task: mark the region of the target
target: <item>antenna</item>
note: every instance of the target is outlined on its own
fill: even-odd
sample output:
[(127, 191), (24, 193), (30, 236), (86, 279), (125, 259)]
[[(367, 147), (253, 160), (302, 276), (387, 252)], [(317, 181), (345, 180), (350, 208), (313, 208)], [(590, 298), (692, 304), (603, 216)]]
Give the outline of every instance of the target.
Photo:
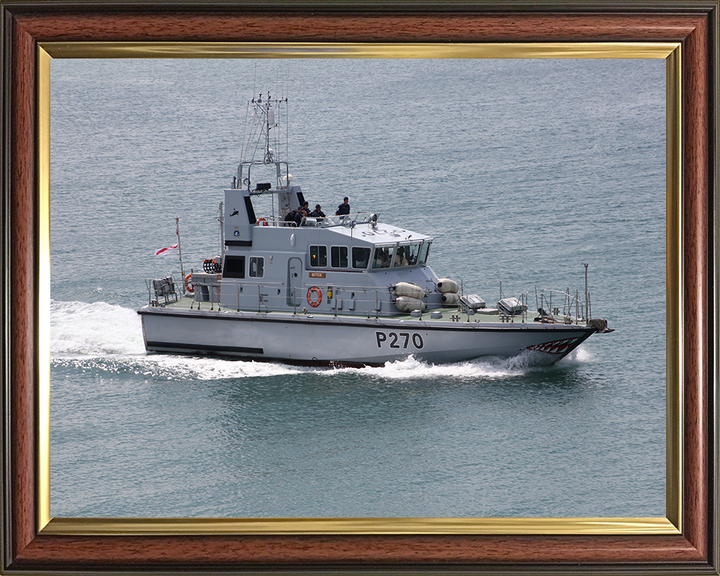
[(256, 85), (257, 67), (257, 63), (256, 61), (254, 66), (253, 81), (253, 89), (252, 93), (253, 95), (256, 94)]
[(282, 98), (282, 93), (280, 85), (280, 74), (279, 65), (276, 69), (276, 85), (275, 89), (276, 93), (280, 95), (280, 98)]
[(589, 304), (588, 283), (588, 268), (589, 264), (584, 262), (585, 274), (585, 314), (586, 320), (589, 320)]

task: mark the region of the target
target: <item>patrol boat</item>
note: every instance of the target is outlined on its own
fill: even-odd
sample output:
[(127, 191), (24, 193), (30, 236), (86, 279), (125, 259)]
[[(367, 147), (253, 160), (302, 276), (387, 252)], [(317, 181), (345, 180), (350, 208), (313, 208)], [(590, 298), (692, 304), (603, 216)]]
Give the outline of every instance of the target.
[(308, 365), (364, 366), (381, 364), (411, 356), (432, 363), (461, 362), (485, 356), (506, 357), (524, 355), (534, 364), (553, 364), (569, 354), (591, 335), (611, 331), (604, 319), (592, 318), (587, 289), (587, 264), (584, 301), (577, 291), (531, 291), (501, 299), (489, 307), (481, 296), (466, 292), (456, 280), (438, 277), (428, 264), (433, 237), (382, 222), (377, 213), (352, 213), (330, 216), (295, 215), (306, 202), (300, 187), (293, 184), (287, 161), (279, 159), (278, 148), (288, 144), (279, 128), (287, 110), (287, 99), (261, 95), (248, 105), (251, 128), (247, 129), (237, 173), (220, 206), (221, 254), (204, 260), (201, 271), (182, 272), (181, 283), (172, 276), (147, 280), (148, 304), (139, 310), (147, 352), (210, 355)]

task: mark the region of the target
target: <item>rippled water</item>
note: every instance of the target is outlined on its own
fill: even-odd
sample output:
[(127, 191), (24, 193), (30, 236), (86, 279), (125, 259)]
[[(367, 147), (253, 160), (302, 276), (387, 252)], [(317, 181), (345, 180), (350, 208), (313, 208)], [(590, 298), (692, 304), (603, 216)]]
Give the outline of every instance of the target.
[[(52, 245), (51, 512), (61, 516), (662, 516), (665, 508), (664, 61), (412, 60), (261, 60), (54, 60), (52, 64)], [(275, 364), (145, 354), (137, 309), (147, 301), (144, 279), (180, 271), (176, 256), (154, 257), (154, 250), (174, 243), (175, 216), (180, 216), (183, 259), (191, 267), (217, 252), (217, 206), (236, 169), (247, 98), (267, 87), (290, 98), (290, 166), (308, 201), (332, 208), (347, 194), (354, 210), (378, 211), (381, 219), (435, 236), (430, 262), (437, 274), (462, 280), (465, 288), (491, 302), (500, 295), (538, 288), (583, 288), (583, 263), (589, 262), (593, 315), (608, 318), (616, 333), (592, 337), (571, 357), (550, 368), (529, 367), (516, 360), (479, 360), (462, 364), (430, 365), (411, 359), (366, 369), (308, 369)]]

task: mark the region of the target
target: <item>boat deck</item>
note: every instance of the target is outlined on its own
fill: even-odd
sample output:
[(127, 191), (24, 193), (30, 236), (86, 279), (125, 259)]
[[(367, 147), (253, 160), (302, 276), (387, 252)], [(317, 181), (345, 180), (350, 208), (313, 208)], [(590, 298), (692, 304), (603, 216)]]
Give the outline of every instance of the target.
[[(417, 313), (398, 313), (391, 316), (381, 314), (378, 318), (396, 321), (451, 322), (515, 323), (534, 322), (539, 313), (534, 310), (528, 310), (524, 315), (506, 316), (499, 313), (497, 309), (488, 309), (469, 314), (455, 306), (422, 311), (421, 315)], [(237, 312), (243, 315), (258, 315), (262, 316), (268, 313), (286, 315), (290, 317), (304, 316), (310, 318), (335, 318), (335, 317), (360, 319), (365, 318), (376, 318), (375, 314), (350, 314), (346, 312), (339, 314), (320, 312), (310, 309), (305, 312), (301, 309), (295, 310), (279, 311), (263, 308), (248, 309), (220, 308), (219, 303), (203, 302), (196, 302), (192, 296), (180, 297), (176, 302), (163, 303), (156, 307), (170, 311), (181, 311), (200, 310), (204, 312)], [(561, 316), (554, 316), (556, 323), (564, 323), (565, 318)]]

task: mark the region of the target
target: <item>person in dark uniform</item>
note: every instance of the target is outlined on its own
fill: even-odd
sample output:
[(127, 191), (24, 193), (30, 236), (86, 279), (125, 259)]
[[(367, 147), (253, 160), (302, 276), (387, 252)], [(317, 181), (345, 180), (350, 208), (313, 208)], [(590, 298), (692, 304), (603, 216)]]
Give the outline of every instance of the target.
[(291, 210), (286, 215), (284, 220), (287, 222), (295, 222), (295, 218), (297, 214), (297, 210)]
[(327, 216), (322, 212), (320, 203), (319, 205), (318, 203), (315, 208), (310, 214), (311, 217), (314, 217), (323, 218)]
[(350, 213), (350, 210), (349, 201), (348, 197), (345, 197), (343, 203), (339, 205), (337, 211), (336, 210), (336, 215), (346, 215)]
[(300, 207), (297, 212), (295, 219), (296, 226), (301, 226), (303, 219), (308, 215), (306, 210), (304, 207)]

